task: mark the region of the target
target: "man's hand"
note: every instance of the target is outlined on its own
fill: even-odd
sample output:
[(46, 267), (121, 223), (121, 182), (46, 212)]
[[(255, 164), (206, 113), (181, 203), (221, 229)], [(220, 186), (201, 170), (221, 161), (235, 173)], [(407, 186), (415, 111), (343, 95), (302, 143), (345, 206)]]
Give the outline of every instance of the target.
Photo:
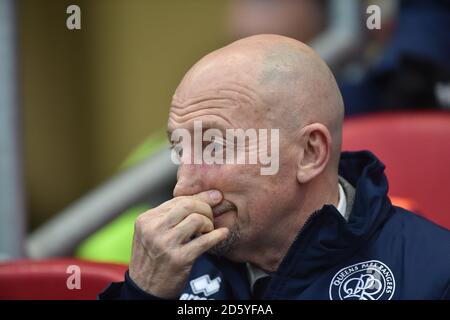
[[(129, 268), (129, 274), (132, 280), (143, 290), (155, 296), (162, 298), (176, 298), (184, 287), (194, 261), (203, 253), (226, 238), (229, 232), (228, 228), (221, 228), (214, 230), (212, 208), (222, 201), (222, 195), (219, 191), (211, 190), (191, 196), (183, 196), (172, 199), (140, 215), (136, 221), (131, 262)], [(193, 239), (197, 234), (201, 235)]]

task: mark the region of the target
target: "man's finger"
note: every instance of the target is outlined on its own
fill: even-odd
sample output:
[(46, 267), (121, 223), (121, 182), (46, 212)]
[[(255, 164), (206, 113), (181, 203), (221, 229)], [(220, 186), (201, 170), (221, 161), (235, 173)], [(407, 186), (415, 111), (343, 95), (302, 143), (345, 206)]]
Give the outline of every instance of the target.
[(190, 214), (194, 212), (199, 213), (204, 215), (212, 221), (213, 219), (212, 207), (216, 205), (221, 202), (223, 197), (220, 191), (214, 190), (210, 190), (203, 192), (199, 193), (192, 196), (185, 196), (179, 197), (172, 199), (172, 205), (174, 201), (175, 203), (174, 207), (166, 217), (169, 227), (172, 227), (178, 224)]
[(191, 252), (192, 256), (198, 257), (199, 256), (217, 244), (226, 239), (229, 235), (229, 228), (219, 228), (200, 236), (197, 238), (192, 240), (185, 245), (183, 250)]
[(222, 201), (223, 197), (221, 192), (217, 190), (210, 190), (208, 191), (203, 192), (193, 195), (194, 196), (192, 197), (196, 199), (206, 203), (212, 207), (216, 206), (218, 204)]
[(206, 203), (191, 197), (179, 197), (176, 203), (173, 207), (169, 212), (165, 214), (164, 218), (167, 222), (167, 226), (171, 228), (180, 223), (190, 215), (190, 214), (195, 213), (201, 214), (212, 221), (213, 221), (213, 215), (212, 208)]
[(200, 233), (204, 233), (213, 231), (214, 227), (212, 221), (208, 218), (203, 215), (197, 213), (193, 213), (189, 215), (182, 221), (171, 230), (174, 234), (177, 243), (184, 243), (192, 238), (195, 234)]

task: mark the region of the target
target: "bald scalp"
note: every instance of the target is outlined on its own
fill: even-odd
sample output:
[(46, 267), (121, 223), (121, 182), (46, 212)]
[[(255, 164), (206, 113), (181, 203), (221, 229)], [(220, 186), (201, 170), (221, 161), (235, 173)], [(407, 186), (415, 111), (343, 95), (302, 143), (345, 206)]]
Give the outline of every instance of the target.
[(340, 155), (342, 140), (342, 125), (344, 117), (344, 106), (342, 97), (334, 76), (329, 68), (316, 52), (306, 45), (296, 40), (281, 36), (263, 35), (259, 41), (267, 41), (267, 48), (263, 55), (259, 77), (260, 91), (269, 105), (273, 120), (282, 128), (285, 128), (294, 133), (306, 125), (313, 123), (320, 123), (325, 125), (330, 132), (332, 139), (332, 160), (337, 167)]
[(190, 69), (183, 79), (174, 96), (174, 101), (182, 103), (191, 97), (200, 94), (201, 90), (219, 90), (225, 84), (230, 84), (244, 88), (254, 96), (253, 102), (250, 107), (263, 109), (264, 117), (270, 127), (279, 128), (293, 135), (307, 124), (320, 123), (327, 127), (332, 137), (332, 150), (331, 159), (336, 168), (340, 157), (342, 124), (344, 116), (344, 109), (342, 97), (332, 73), (323, 60), (308, 46), (296, 40), (287, 37), (276, 35), (256, 35), (236, 41), (205, 56)]

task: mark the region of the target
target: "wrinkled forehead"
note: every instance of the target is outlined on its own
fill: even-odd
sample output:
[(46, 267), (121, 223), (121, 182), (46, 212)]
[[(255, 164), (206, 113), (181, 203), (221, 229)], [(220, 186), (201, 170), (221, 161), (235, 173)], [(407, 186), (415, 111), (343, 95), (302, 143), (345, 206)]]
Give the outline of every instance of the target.
[(201, 120), (208, 123), (211, 128), (214, 124), (223, 128), (245, 128), (261, 126), (264, 119), (265, 108), (266, 104), (263, 97), (255, 87), (255, 81), (252, 76), (244, 73), (230, 73), (226, 74), (218, 74), (214, 75), (206, 74), (201, 77), (186, 77), (177, 89), (173, 97), (170, 109), (168, 126), (170, 131), (173, 127), (192, 127), (192, 122), (196, 120)]
[(207, 86), (198, 86), (191, 88), (188, 92), (184, 91), (177, 91), (172, 98), (171, 107), (171, 112), (176, 112), (184, 114), (190, 112), (204, 112), (208, 110), (213, 111), (227, 110), (231, 113), (237, 112), (250, 113), (255, 112), (265, 104), (263, 98), (259, 93), (249, 82), (241, 81), (223, 81), (222, 83), (210, 84)]

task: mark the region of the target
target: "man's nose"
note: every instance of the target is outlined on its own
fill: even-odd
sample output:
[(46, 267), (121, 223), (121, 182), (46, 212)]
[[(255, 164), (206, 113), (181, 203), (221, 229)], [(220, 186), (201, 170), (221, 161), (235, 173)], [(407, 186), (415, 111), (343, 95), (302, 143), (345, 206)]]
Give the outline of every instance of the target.
[(183, 164), (179, 166), (177, 176), (177, 182), (174, 189), (173, 194), (174, 197), (190, 195), (193, 195), (206, 190), (205, 176), (201, 167), (197, 165), (189, 165)]

